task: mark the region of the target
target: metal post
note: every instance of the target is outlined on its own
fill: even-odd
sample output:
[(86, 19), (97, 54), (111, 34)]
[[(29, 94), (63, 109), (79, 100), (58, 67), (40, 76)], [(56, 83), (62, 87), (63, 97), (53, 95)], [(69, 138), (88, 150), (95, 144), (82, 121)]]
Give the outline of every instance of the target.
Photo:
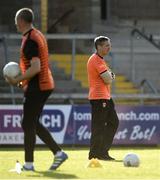
[(11, 84), (10, 86), (10, 90), (12, 95), (12, 104), (15, 105), (16, 103), (14, 96), (13, 96), (15, 92), (14, 93), (14, 88)]
[(72, 40), (72, 54), (71, 67), (71, 79), (74, 80), (75, 78), (75, 70), (76, 64), (75, 60), (76, 50), (76, 40), (74, 37)]
[[(115, 71), (115, 66), (114, 55), (111, 51), (109, 54), (109, 55), (111, 58), (111, 68), (115, 74), (114, 69)], [(112, 92), (114, 95), (115, 91), (115, 80), (117, 79), (113, 80), (112, 85)]]
[[(140, 89), (141, 90), (141, 94), (144, 94), (144, 89), (143, 84)], [(143, 105), (144, 105), (144, 99), (142, 98), (140, 98), (140, 104)]]
[(43, 33), (46, 33), (48, 28), (48, 0), (41, 0), (41, 29)]
[(130, 59), (131, 67), (131, 78), (134, 83), (135, 80), (135, 67), (134, 54), (134, 49), (133, 42), (134, 38), (131, 32), (130, 39), (130, 57), (131, 61)]
[[(4, 49), (5, 60), (5, 64), (8, 63), (8, 49), (6, 41), (6, 39), (4, 36), (2, 40), (4, 41), (2, 41)], [(15, 99), (13, 95), (14, 95), (14, 87), (10, 85), (10, 91), (12, 95), (12, 104), (15, 104)]]
[(110, 22), (111, 22), (111, 13), (110, 10), (111, 12), (110, 7), (111, 9), (110, 5), (111, 7), (110, 0), (106, 0), (106, 4), (107, 16), (107, 21)]
[(5, 65), (8, 61), (8, 50), (6, 42), (6, 38), (4, 36), (2, 40), (4, 50), (5, 60)]
[[(41, 17), (40, 13), (41, 15), (41, 1), (39, 0), (33, 0), (32, 2), (32, 6), (34, 13), (34, 22), (37, 28), (40, 29), (41, 29), (41, 18), (45, 18), (45, 16), (43, 17)], [(45, 7), (46, 6), (42, 7), (45, 8)]]

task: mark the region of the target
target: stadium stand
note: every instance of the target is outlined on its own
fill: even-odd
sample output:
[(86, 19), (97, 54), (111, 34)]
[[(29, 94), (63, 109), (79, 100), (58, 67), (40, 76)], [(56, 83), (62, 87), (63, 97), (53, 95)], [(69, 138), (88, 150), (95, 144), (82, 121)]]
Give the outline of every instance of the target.
[[(111, 0), (110, 19), (100, 19), (100, 1), (96, 0), (92, 1), (72, 1), (72, 5), (64, 0), (60, 0), (63, 2), (58, 4), (59, 0), (49, 1), (48, 13), (49, 17), (53, 17), (48, 19), (48, 27), (52, 27), (51, 33), (58, 33), (55, 35), (63, 35), (63, 33), (75, 35), (76, 32), (81, 33), (86, 33), (91, 34), (91, 32), (98, 35), (106, 35), (111, 38), (112, 46), (112, 68), (116, 75), (116, 81), (113, 85), (112, 90), (114, 97), (120, 97), (128, 98), (127, 103), (131, 101), (134, 97), (138, 97), (136, 101), (139, 104), (139, 96), (145, 98), (153, 96), (153, 100), (157, 98), (156, 92), (160, 93), (160, 83), (159, 79), (160, 73), (160, 60), (159, 62), (160, 51), (147, 41), (138, 35), (133, 36), (132, 38), (131, 33), (134, 28), (137, 28), (149, 37), (151, 37), (159, 43), (160, 39), (159, 32), (160, 28), (158, 4), (156, 7), (157, 0), (153, 0), (150, 7), (155, 10), (149, 13), (145, 13), (140, 10), (142, 6), (146, 8), (145, 0), (134, 2), (130, 0), (125, 0), (121, 3), (117, 1)], [(87, 93), (88, 89), (86, 69), (86, 62), (89, 56), (93, 51), (92, 47), (93, 43), (93, 39), (86, 42), (79, 40), (76, 41), (76, 54), (74, 70), (74, 78), (71, 73), (73, 69), (71, 61), (72, 47), (71, 40), (69, 43), (64, 39), (60, 41), (52, 39), (49, 45), (51, 45), (50, 50), (54, 55), (51, 54), (50, 59), (51, 68), (55, 78), (56, 84), (55, 94), (50, 98), (50, 102), (55, 103), (68, 102), (68, 97), (79, 98), (79, 100), (74, 102), (80, 102), (82, 98), (84, 103), (88, 103), (87, 98)], [(3, 39), (3, 35), (8, 36), (12, 33), (16, 32), (13, 19), (10, 18), (11, 14), (14, 18), (14, 15), (17, 9), (25, 5), (36, 10), (40, 7), (40, 3), (33, 1), (26, 2), (25, 0), (11, 2), (8, 0), (0, 2), (0, 12), (1, 16), (0, 20), (1, 40)], [(20, 39), (7, 39), (6, 43), (8, 47), (5, 53), (2, 40), (0, 43), (0, 51), (1, 55), (0, 68), (1, 72), (6, 61), (18, 61), (19, 57), (19, 53)], [(11, 103), (12, 101), (8, 95), (12, 96), (11, 92), (16, 91), (15, 95), (17, 102), (21, 103), (20, 96), (20, 90), (11, 88), (4, 82), (1, 73), (0, 80), (0, 103)], [(10, 14), (6, 14), (5, 10), (9, 3), (11, 7)], [(36, 14), (36, 25), (40, 24)], [(123, 98), (121, 98), (121, 102), (118, 98), (120, 103), (124, 103)], [(139, 8), (138, 15), (135, 8)], [(144, 93), (150, 93), (147, 97)], [(70, 15), (65, 15), (67, 11)], [(152, 103), (154, 103), (160, 100), (158, 99)]]
[[(78, 54), (80, 55), (76, 55), (76, 60), (75, 67), (76, 65), (75, 72), (75, 79), (80, 81), (83, 87), (87, 89), (88, 87), (88, 81), (87, 77), (86, 64), (89, 57), (89, 55), (82, 55)], [(115, 87), (114, 93), (123, 93), (121, 94), (130, 93), (139, 93), (139, 91), (132, 82), (129, 82), (124, 75), (117, 75), (116, 77), (116, 81), (114, 85)], [(64, 69), (66, 74), (70, 74), (71, 70), (71, 55), (50, 55), (51, 61), (57, 62), (58, 67), (60, 67)]]

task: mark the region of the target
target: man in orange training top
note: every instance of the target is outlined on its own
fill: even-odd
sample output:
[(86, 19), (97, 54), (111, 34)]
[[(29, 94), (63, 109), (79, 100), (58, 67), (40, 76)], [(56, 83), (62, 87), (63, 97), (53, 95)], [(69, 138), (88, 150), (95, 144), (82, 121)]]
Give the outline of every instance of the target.
[(22, 73), (21, 75), (15, 78), (11, 78), (7, 77), (6, 78), (9, 83), (13, 85), (21, 85), (25, 90), (24, 94), (23, 115), (22, 126), (24, 133), (25, 163), (23, 167), (24, 170), (29, 170), (34, 171), (34, 150), (36, 138), (37, 134), (41, 140), (50, 148), (54, 155), (54, 159), (53, 163), (50, 168), (50, 170), (54, 170), (58, 168), (68, 157), (66, 153), (64, 153), (54, 140), (49, 132), (42, 124), (39, 120), (41, 114), (45, 103), (49, 96), (52, 92), (54, 88), (54, 81), (50, 70), (48, 66), (48, 46), (46, 40), (44, 36), (40, 31), (33, 27), (34, 14), (32, 10), (28, 8), (23, 8), (16, 12), (15, 23), (17, 27), (17, 30), (23, 34), (21, 47), (20, 54), (20, 66)]
[(96, 38), (95, 38), (94, 42), (96, 50), (96, 54), (95, 52), (89, 59), (87, 64), (87, 68), (89, 85), (89, 98), (91, 105), (91, 112), (92, 116), (91, 125), (91, 135), (90, 146), (89, 159), (96, 158), (102, 160), (114, 160), (114, 158), (109, 155), (109, 150), (112, 144), (114, 136), (118, 127), (119, 121), (116, 112), (114, 108), (114, 103), (111, 97), (110, 90), (110, 85), (115, 78), (115, 74), (111, 71), (106, 63), (105, 64), (104, 56), (108, 54), (111, 48), (111, 43), (109, 38), (104, 36), (100, 36)]

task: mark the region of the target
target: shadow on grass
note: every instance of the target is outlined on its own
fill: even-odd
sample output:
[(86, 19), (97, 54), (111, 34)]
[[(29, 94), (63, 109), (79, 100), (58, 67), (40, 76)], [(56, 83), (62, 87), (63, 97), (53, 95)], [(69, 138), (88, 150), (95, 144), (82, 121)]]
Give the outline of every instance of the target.
[(123, 162), (123, 160), (116, 160), (113, 162)]
[(80, 178), (73, 174), (64, 173), (60, 171), (35, 171), (34, 174), (30, 175), (28, 175), (28, 177), (39, 178), (46, 178), (47, 177), (59, 179), (73, 179)]

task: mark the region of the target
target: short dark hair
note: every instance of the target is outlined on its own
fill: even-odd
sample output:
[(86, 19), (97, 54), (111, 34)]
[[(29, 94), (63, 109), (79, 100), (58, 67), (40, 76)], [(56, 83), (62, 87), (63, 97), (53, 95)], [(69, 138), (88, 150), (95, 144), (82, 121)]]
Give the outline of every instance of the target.
[(95, 48), (97, 49), (98, 44), (99, 45), (103, 45), (101, 44), (106, 41), (109, 42), (110, 40), (108, 37), (104, 36), (99, 36), (95, 38), (94, 41)]
[(16, 14), (16, 18), (20, 18), (24, 20), (24, 21), (28, 23), (32, 23), (34, 19), (34, 15), (32, 10), (28, 8), (23, 8), (19, 10), (18, 10)]

